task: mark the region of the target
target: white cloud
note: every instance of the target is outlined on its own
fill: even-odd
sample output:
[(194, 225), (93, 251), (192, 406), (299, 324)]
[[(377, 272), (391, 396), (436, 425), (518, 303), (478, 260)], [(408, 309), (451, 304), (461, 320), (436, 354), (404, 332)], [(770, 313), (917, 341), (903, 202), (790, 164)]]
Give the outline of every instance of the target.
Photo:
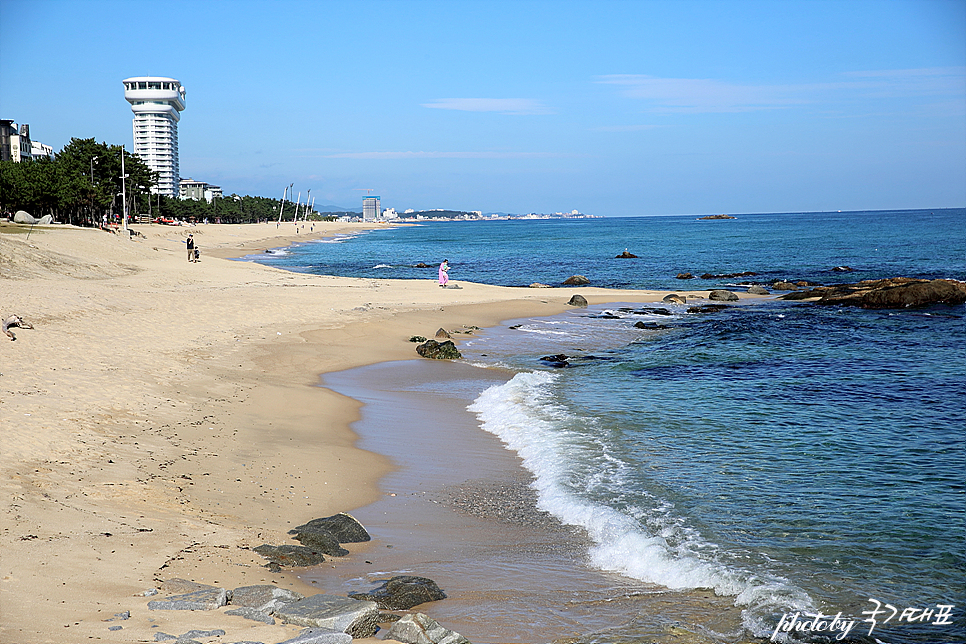
[(445, 98), (422, 104), (423, 107), (438, 109), (478, 112), (495, 112), (518, 115), (548, 114), (552, 112), (541, 102), (533, 99), (513, 98), (496, 99), (490, 98)]

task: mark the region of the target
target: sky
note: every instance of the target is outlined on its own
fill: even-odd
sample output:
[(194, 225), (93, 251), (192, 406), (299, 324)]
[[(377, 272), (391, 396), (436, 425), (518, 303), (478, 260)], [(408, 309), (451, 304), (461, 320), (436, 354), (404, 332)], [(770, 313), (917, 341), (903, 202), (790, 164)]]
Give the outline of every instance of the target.
[(30, 124), (31, 137), (60, 150), (73, 136), (133, 147), (132, 112), (123, 95), (123, 78), (147, 75), (177, 78), (186, 88), (186, 108), (179, 124), (180, 176), (220, 185), (225, 192), (280, 198), (287, 185), (323, 204), (358, 208), (368, 191), (380, 196), (383, 207), (521, 213), (571, 211), (610, 216), (965, 207), (966, 203), (966, 0), (778, 0), (406, 1), (0, 0), (0, 117)]

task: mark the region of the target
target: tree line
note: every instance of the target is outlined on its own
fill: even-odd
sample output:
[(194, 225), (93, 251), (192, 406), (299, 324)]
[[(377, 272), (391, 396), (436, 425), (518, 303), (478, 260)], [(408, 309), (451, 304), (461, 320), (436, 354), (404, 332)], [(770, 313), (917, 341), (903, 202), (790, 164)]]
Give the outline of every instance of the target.
[[(21, 209), (38, 218), (50, 213), (55, 221), (82, 226), (98, 226), (104, 223), (117, 223), (123, 215), (124, 198), (126, 197), (129, 217), (149, 216), (153, 220), (203, 221), (227, 223), (249, 223), (278, 220), (281, 200), (261, 197), (232, 195), (214, 198), (211, 204), (204, 200), (184, 200), (150, 193), (157, 182), (157, 175), (135, 154), (124, 151), (124, 170), (126, 181), (122, 190), (121, 167), (122, 146), (98, 143), (93, 139), (73, 139), (52, 159), (43, 158), (32, 160), (0, 162), (0, 211), (9, 216)], [(295, 205), (285, 202), (283, 219), (291, 221), (295, 214)], [(308, 214), (308, 220), (333, 219), (313, 211)], [(304, 207), (300, 207), (299, 218), (305, 217)]]

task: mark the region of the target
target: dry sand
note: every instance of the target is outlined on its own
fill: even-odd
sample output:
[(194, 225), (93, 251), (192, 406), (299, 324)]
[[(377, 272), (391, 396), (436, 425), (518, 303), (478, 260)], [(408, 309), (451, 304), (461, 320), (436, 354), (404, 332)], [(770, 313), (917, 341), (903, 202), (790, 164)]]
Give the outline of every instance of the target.
[[(228, 588), (268, 582), (309, 594), (316, 592), (289, 573), (271, 574), (251, 548), (264, 543), (293, 543), (285, 531), (294, 524), (366, 505), (379, 495), (377, 482), (391, 467), (385, 457), (358, 449), (349, 424), (359, 416), (357, 402), (316, 386), (320, 373), (415, 356), (411, 335), (433, 336), (437, 328), (487, 327), (511, 318), (559, 313), (576, 291), (592, 302), (659, 300), (664, 293), (594, 289), (514, 289), (460, 282), (461, 290), (439, 289), (434, 280), (353, 279), (292, 273), (229, 258), (306, 239), (285, 225), (131, 226), (143, 234), (132, 239), (96, 230), (65, 227), (33, 228), (0, 224), (0, 317), (20, 315), (35, 328), (15, 330), (17, 341), (0, 336), (0, 470), (4, 490), (0, 539), (0, 641), (9, 643), (154, 641), (155, 632), (179, 634), (191, 629), (225, 629), (224, 641), (282, 642), (301, 629), (286, 625), (267, 626), (214, 611), (148, 611), (145, 591), (174, 576)], [(362, 230), (363, 224), (316, 224), (313, 237)], [(191, 231), (203, 253), (201, 263), (187, 263), (184, 238)], [(107, 621), (128, 610), (129, 620)]]

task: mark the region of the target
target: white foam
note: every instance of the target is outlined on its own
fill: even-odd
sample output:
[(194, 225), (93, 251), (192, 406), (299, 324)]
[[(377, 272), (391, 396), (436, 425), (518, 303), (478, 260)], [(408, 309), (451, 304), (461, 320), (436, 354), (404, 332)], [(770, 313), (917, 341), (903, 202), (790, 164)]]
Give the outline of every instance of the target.
[[(589, 438), (592, 432), (579, 432), (567, 427), (592, 424), (594, 419), (578, 419), (552, 400), (552, 388), (559, 375), (545, 371), (517, 373), (509, 382), (486, 389), (468, 408), (480, 419), (482, 428), (496, 435), (523, 460), (524, 466), (534, 474), (539, 507), (567, 524), (584, 527), (594, 544), (589, 554), (593, 566), (677, 590), (712, 588), (719, 595), (735, 596), (735, 604), (743, 607), (744, 626), (758, 635), (766, 634), (770, 618), (779, 607), (806, 610), (813, 606), (807, 594), (780, 577), (730, 567), (718, 560), (719, 548), (703, 538), (674, 509), (672, 502), (647, 496), (647, 492), (635, 489), (634, 493), (650, 502), (647, 508), (635, 503), (623, 512), (591, 499), (576, 490), (620, 489), (622, 478), (633, 466), (610, 454), (603, 441)], [(576, 478), (582, 467), (591, 471), (585, 480)], [(634, 516), (636, 507), (648, 516)]]

